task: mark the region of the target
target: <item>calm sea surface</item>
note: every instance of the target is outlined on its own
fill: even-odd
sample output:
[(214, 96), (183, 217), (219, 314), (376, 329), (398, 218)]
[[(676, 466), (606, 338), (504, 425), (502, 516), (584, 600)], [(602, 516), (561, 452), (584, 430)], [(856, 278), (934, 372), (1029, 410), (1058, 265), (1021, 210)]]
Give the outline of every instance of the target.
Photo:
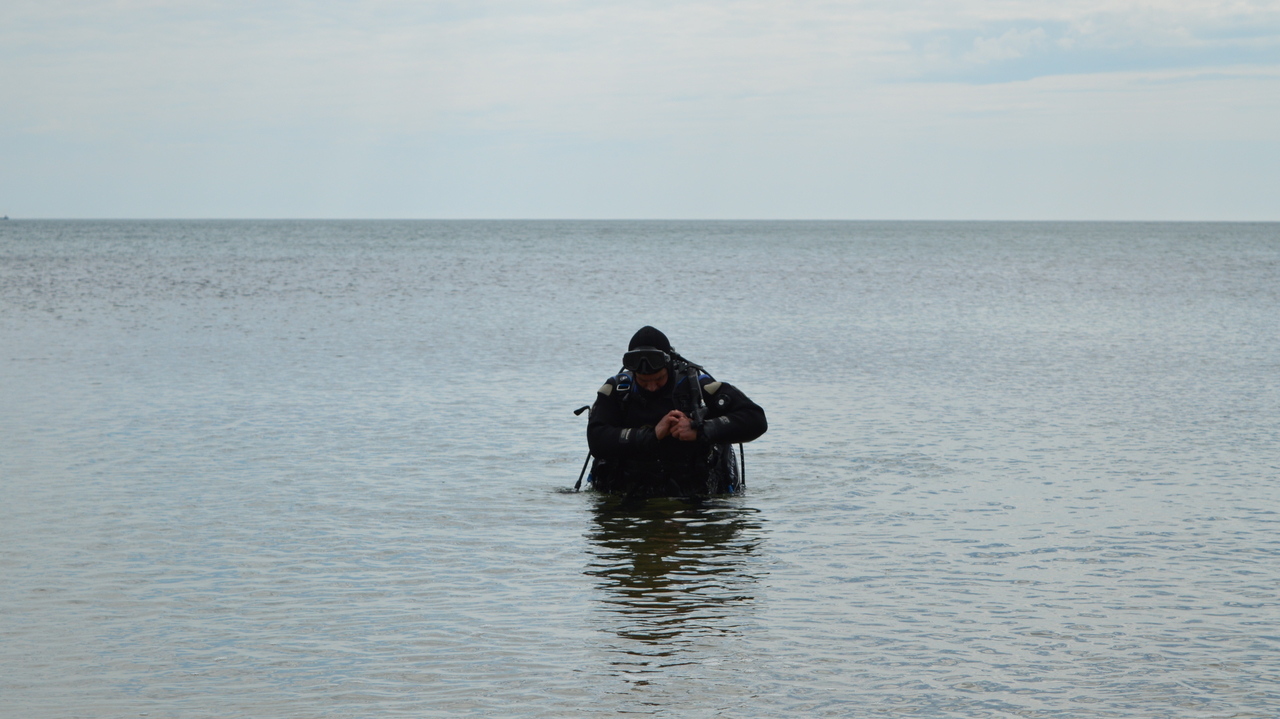
[[(42, 222), (0, 221), (0, 715), (7, 717), (898, 717), (1275, 717), (1280, 708), (1280, 224), (525, 222)], [(572, 414), (617, 367), (629, 336), (644, 323), (660, 327), (681, 352), (742, 389), (769, 412), (770, 432), (746, 448), (747, 494), (698, 506), (662, 500), (628, 512), (573, 486), (585, 455), (585, 419)]]

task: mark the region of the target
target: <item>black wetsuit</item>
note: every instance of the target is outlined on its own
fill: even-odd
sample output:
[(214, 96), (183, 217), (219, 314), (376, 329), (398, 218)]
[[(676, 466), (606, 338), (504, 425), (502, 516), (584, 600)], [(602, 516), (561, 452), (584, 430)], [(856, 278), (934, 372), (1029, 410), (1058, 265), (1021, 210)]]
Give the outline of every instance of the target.
[(592, 484), (598, 490), (635, 496), (673, 496), (684, 497), (737, 491), (734, 471), (731, 477), (716, 467), (732, 461), (731, 444), (753, 441), (768, 429), (764, 411), (737, 388), (702, 374), (698, 380), (707, 410), (704, 424), (696, 441), (681, 441), (671, 436), (661, 440), (656, 439), (654, 427), (670, 410), (677, 409), (692, 417), (694, 398), (687, 389), (691, 382), (688, 376), (671, 372), (665, 385), (655, 392), (647, 392), (636, 385), (629, 372), (608, 379), (600, 389), (591, 413), (587, 431), (590, 450), (596, 461), (592, 468)]

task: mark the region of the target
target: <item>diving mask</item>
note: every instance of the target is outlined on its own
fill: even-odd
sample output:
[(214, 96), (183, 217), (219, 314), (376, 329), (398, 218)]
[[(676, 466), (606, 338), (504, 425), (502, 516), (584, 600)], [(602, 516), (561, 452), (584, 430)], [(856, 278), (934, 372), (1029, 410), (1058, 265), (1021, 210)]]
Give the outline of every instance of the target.
[(658, 372), (669, 365), (671, 359), (669, 354), (664, 351), (649, 347), (651, 348), (639, 348), (626, 352), (623, 356), (623, 367), (638, 374), (652, 374)]

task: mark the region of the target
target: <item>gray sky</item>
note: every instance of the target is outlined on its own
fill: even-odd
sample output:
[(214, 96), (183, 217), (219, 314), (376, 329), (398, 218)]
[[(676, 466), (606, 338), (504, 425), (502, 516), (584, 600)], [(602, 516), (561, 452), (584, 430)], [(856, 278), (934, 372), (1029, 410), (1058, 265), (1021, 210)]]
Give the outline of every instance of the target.
[(18, 217), (215, 217), (1065, 219), (1280, 220), (1280, 0), (1077, 0), (789, 2), (683, 0), (322, 1), (5, 0), (0, 39), (0, 213)]

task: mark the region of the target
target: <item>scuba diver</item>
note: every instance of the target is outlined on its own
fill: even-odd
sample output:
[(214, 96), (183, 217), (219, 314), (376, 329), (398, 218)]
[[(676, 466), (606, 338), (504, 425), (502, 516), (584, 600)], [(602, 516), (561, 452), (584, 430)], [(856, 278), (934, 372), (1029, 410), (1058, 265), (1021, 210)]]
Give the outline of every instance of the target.
[(731, 445), (753, 441), (768, 429), (764, 411), (734, 386), (715, 380), (701, 367), (679, 356), (663, 333), (648, 325), (635, 332), (623, 357), (623, 370), (603, 384), (590, 411), (587, 434), (591, 455), (595, 457), (589, 481), (598, 491), (634, 498), (663, 497), (691, 497), (739, 493), (744, 488)]

